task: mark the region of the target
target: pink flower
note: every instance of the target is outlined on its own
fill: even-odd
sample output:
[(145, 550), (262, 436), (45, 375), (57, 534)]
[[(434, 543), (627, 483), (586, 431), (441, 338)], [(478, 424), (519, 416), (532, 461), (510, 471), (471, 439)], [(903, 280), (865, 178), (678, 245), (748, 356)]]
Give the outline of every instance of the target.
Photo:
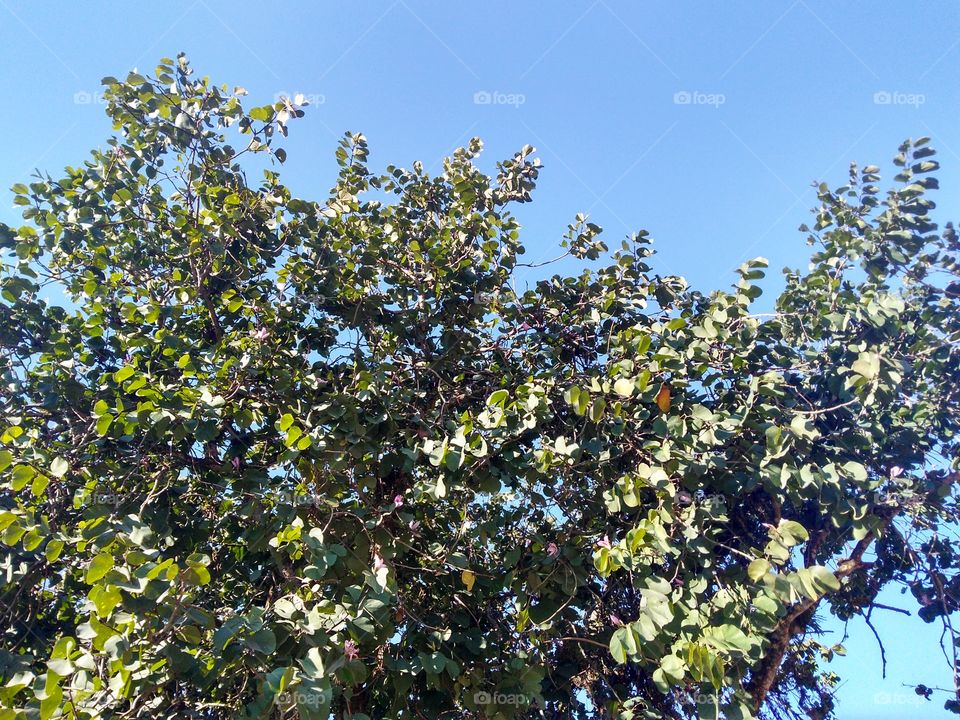
[(553, 542), (549, 542), (546, 548), (548, 555), (552, 557), (557, 555), (559, 552), (558, 546)]
[(231, 459), (231, 464), (232, 466), (235, 470), (239, 470), (241, 465), (241, 458), (238, 456), (236, 456)]
[(356, 660), (359, 656), (359, 649), (356, 643), (351, 640), (345, 640), (343, 648), (344, 654), (348, 661)]
[(622, 620), (614, 613), (610, 613), (609, 616), (610, 622), (616, 627), (620, 627), (624, 624)]
[(395, 506), (398, 507), (402, 506), (404, 503), (404, 499), (402, 495), (398, 494), (394, 497), (393, 501)]
[(903, 472), (903, 468), (899, 466), (891, 466), (889, 473), (890, 479), (894, 479), (900, 476)]
[(373, 568), (375, 573), (385, 568), (386, 568), (386, 564), (382, 557), (378, 554), (374, 554), (373, 561)]
[(600, 548), (604, 548), (608, 549), (612, 548), (612, 546), (608, 536), (604, 535), (603, 539), (597, 541), (596, 545)]
[(267, 328), (262, 326), (258, 328), (250, 331), (250, 336), (257, 340), (265, 340), (269, 336), (269, 332)]
[(411, 520), (408, 524), (409, 529), (413, 532), (416, 532), (420, 527), (420, 522), (416, 520)]

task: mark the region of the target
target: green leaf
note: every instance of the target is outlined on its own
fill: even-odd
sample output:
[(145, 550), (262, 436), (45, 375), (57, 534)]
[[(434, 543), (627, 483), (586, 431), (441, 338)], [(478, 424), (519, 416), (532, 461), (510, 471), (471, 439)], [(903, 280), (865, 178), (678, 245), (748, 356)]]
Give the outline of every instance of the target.
[(854, 480), (860, 482), (866, 481), (868, 478), (867, 470), (863, 464), (853, 461), (849, 461), (844, 463), (843, 467), (846, 472), (846, 474)]
[(839, 581), (833, 573), (827, 568), (822, 566), (811, 566), (808, 570), (819, 593), (823, 594), (834, 591), (839, 590), (841, 586)]
[(503, 388), (495, 391), (488, 397), (487, 404), (494, 406), (503, 407), (506, 402), (509, 398), (509, 392)]
[(747, 568), (747, 573), (751, 580), (758, 581), (768, 574), (772, 566), (766, 559), (759, 558), (752, 561)]
[(316, 679), (324, 677), (325, 673), (323, 660), (321, 655), (319, 649), (314, 647), (309, 649), (305, 658), (300, 661), (301, 666), (306, 674), (310, 677)]
[(851, 369), (868, 380), (872, 380), (876, 378), (879, 372), (880, 366), (880, 357), (876, 353), (866, 352), (860, 352), (857, 360), (853, 362)]
[(660, 659), (660, 669), (668, 679), (675, 683), (680, 683), (684, 678), (686, 670), (686, 666), (682, 659), (674, 655), (667, 655)]
[(254, 108), (249, 111), (249, 117), (255, 120), (266, 122), (271, 120), (273, 117), (275, 112), (273, 107), (268, 105)]
[(107, 617), (121, 603), (122, 599), (120, 591), (115, 587), (111, 585), (105, 586), (96, 585), (92, 589), (89, 595), (97, 610), (97, 614), (101, 617)]
[(606, 401), (602, 398), (598, 397), (593, 400), (591, 406), (591, 413), (590, 417), (593, 422), (600, 422), (603, 417), (604, 411), (606, 407)]
[(184, 583), (194, 586), (201, 586), (209, 584), (211, 577), (209, 570), (201, 565), (187, 567), (183, 572)]
[(72, 662), (66, 659), (52, 659), (47, 662), (48, 669), (62, 677), (69, 677), (73, 672), (75, 667)]
[(129, 365), (126, 365), (113, 374), (114, 381), (119, 384), (131, 377), (136, 372), (135, 368)]
[(254, 651), (264, 655), (270, 655), (275, 652), (277, 645), (276, 638), (273, 632), (268, 628), (262, 628), (247, 639), (246, 643)]
[(789, 547), (808, 540), (809, 536), (807, 530), (798, 522), (790, 520), (781, 520), (777, 530), (782, 542)]
[(17, 464), (12, 471), (12, 487), (14, 491), (19, 491), (37, 475), (37, 471), (31, 466), (23, 464)]
[(610, 640), (609, 647), (612, 656), (618, 664), (622, 664), (626, 663), (628, 659), (639, 652), (639, 646), (638, 639), (634, 631), (630, 625), (624, 625), (616, 630), (612, 635)]
[(725, 624), (718, 627), (709, 627), (704, 632), (704, 640), (710, 645), (721, 651), (730, 652), (738, 651), (743, 652), (749, 651), (751, 647), (751, 643), (744, 632), (739, 628), (730, 624)]
[(61, 478), (69, 471), (69, 463), (63, 458), (58, 456), (51, 462), (50, 469), (50, 474), (56, 478)]
[(112, 415), (106, 414), (99, 417), (96, 424), (96, 430), (99, 436), (105, 436), (108, 432), (112, 424), (114, 419)]
[(429, 673), (438, 674), (442, 673), (446, 666), (447, 662), (447, 658), (440, 652), (435, 652), (424, 656), (424, 667)]
[(57, 539), (50, 539), (45, 547), (44, 553), (48, 562), (54, 562), (60, 555), (64, 546), (64, 541)]
[(92, 559), (87, 569), (85, 577), (85, 581), (89, 584), (95, 583), (106, 575), (114, 567), (114, 559), (111, 553), (101, 552)]
[(633, 380), (625, 378), (619, 378), (614, 384), (613, 390), (619, 395), (623, 397), (629, 397), (633, 394), (634, 388), (634, 384)]

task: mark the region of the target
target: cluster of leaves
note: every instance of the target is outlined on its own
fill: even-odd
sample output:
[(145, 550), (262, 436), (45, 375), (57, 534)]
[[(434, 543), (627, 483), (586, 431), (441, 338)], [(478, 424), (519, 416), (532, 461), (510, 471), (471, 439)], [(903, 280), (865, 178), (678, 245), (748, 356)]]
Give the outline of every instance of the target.
[(252, 185), (243, 168), (286, 159), (278, 140), (302, 110), (292, 99), (244, 111), (242, 92), (195, 79), (184, 57), (162, 61), (153, 77), (106, 78), (108, 109), (118, 135), (77, 168), (13, 188), (27, 225), (0, 230), (7, 257), (0, 285), (0, 718), (255, 718), (682, 717), (829, 716), (835, 677), (820, 665), (841, 648), (816, 642), (816, 611), (869, 616), (879, 589), (896, 582), (911, 590), (925, 620), (949, 623), (960, 597), (960, 557), (954, 535), (960, 365), (956, 235), (929, 220), (935, 162), (924, 138), (901, 146), (896, 187), (881, 196), (877, 167), (852, 168), (847, 186), (819, 187), (810, 269), (790, 272), (773, 314), (754, 313), (765, 261), (746, 262), (733, 289), (704, 295), (677, 277), (652, 273), (650, 237), (640, 232), (611, 254), (588, 219), (578, 215), (563, 245), (586, 269), (514, 289), (523, 249), (512, 205), (529, 201), (540, 167), (528, 146), (487, 176), (475, 164), (479, 139), (452, 154), (436, 178), (419, 166), (370, 172), (364, 136), (348, 133), (337, 152), (340, 176), (326, 201), (294, 198), (270, 165)]

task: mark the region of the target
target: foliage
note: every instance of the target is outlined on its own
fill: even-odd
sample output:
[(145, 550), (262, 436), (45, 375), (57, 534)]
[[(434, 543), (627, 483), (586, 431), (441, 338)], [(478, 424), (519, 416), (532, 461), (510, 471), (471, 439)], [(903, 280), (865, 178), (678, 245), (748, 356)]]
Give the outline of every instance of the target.
[(370, 172), (364, 136), (348, 133), (337, 150), (340, 176), (326, 201), (294, 198), (275, 170), (289, 121), (304, 114), (293, 99), (244, 110), (242, 92), (197, 80), (183, 57), (162, 61), (155, 75), (104, 80), (116, 137), (77, 168), (12, 188), (28, 225), (0, 230), (8, 256), (1, 283), (2, 419), (0, 423), (0, 718), (172, 718), (677, 717), (828, 716), (836, 677), (821, 667), (840, 647), (816, 642), (816, 610), (868, 618), (878, 591), (891, 583), (909, 588), (924, 619), (949, 624), (960, 592), (955, 538), (958, 410), (958, 239), (950, 226), (939, 236), (929, 215), (936, 163), (925, 139), (903, 143), (895, 188), (882, 195), (877, 167), (852, 168), (846, 187), (819, 186), (810, 268), (790, 272), (772, 315), (755, 312), (765, 260), (746, 262), (733, 289), (702, 294), (680, 278), (652, 273), (649, 235), (639, 232), (610, 254), (587, 218), (578, 215), (563, 244), (585, 269), (515, 290), (523, 249), (512, 205), (529, 201), (540, 167), (527, 146), (488, 177), (475, 164), (480, 140), (456, 151), (435, 178), (420, 167)]

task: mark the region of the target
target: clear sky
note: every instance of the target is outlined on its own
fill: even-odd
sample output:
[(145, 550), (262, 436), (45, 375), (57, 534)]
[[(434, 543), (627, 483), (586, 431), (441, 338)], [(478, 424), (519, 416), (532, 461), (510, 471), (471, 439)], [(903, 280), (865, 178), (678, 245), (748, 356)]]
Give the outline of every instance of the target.
[[(305, 118), (292, 124), (283, 176), (296, 193), (318, 199), (333, 185), (336, 138), (347, 129), (367, 135), (374, 167), (423, 160), (428, 167), (475, 134), (486, 141), (485, 168), (528, 143), (536, 146), (545, 166), (534, 202), (519, 212), (531, 260), (552, 257), (567, 223), (581, 210), (606, 229), (608, 245), (634, 229), (648, 229), (658, 241), (657, 271), (682, 274), (702, 290), (730, 284), (741, 261), (762, 254), (771, 260), (770, 296), (780, 287), (776, 269), (802, 265), (809, 249), (796, 229), (815, 202), (811, 181), (844, 184), (849, 161), (879, 165), (892, 177), (890, 161), (903, 138), (932, 135), (942, 163), (938, 220), (960, 220), (960, 129), (959, 123), (960, 5), (954, 0), (924, 2), (792, 0), (651, 3), (604, 0), (557, 3), (491, 0), (475, 3), (386, 0), (360, 3), (167, 0), (162, 3), (65, 3), (0, 0), (0, 137), (5, 137), (0, 186), (26, 180), (35, 167), (55, 172), (65, 164), (78, 164), (112, 132), (98, 95), (100, 78), (136, 68), (150, 73), (159, 58), (186, 51), (198, 73), (250, 90), (250, 105), (270, 103), (276, 95), (302, 93), (315, 102)], [(874, 619), (887, 650), (887, 680), (882, 680), (878, 645), (862, 622), (850, 625), (849, 656), (834, 664), (847, 681), (840, 691), (840, 718), (943, 718), (942, 701), (920, 705), (905, 683), (952, 684), (936, 642), (940, 631), (912, 617), (877, 610)], [(15, 224), (18, 217), (9, 194), (0, 201), (0, 220)], [(892, 605), (913, 609), (910, 598), (884, 597)]]

